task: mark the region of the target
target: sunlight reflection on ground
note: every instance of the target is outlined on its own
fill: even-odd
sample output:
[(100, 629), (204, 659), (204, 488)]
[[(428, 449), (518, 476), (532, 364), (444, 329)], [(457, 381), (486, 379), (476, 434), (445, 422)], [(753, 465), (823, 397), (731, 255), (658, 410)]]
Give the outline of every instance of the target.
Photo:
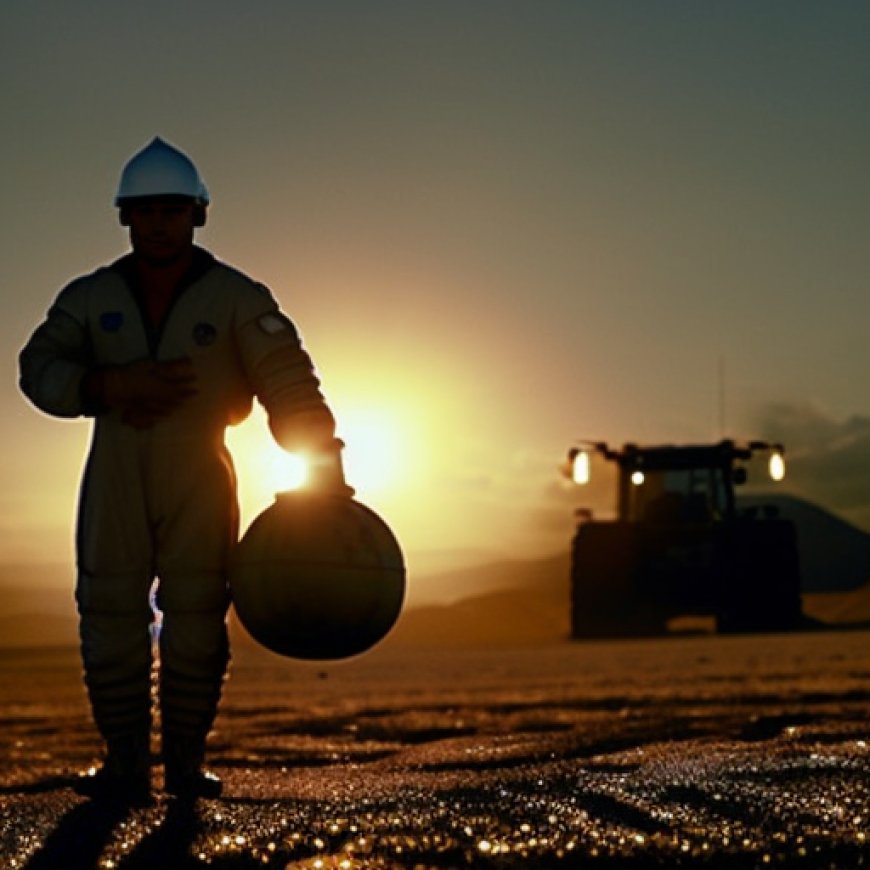
[(94, 762), (99, 749), (80, 687), (74, 652), (0, 656), (3, 770), (0, 786), (0, 851), (10, 866), (404, 868), (547, 866), (592, 862), (591, 866), (855, 866), (866, 849), (870, 812), (870, 637), (866, 632), (752, 638), (694, 638), (562, 645), (530, 650), (408, 651), (386, 647), (349, 664), (302, 665), (240, 646), (211, 745), (210, 762), (225, 780), (225, 797), (186, 808), (159, 796), (155, 807), (111, 817), (73, 795), (69, 776)]

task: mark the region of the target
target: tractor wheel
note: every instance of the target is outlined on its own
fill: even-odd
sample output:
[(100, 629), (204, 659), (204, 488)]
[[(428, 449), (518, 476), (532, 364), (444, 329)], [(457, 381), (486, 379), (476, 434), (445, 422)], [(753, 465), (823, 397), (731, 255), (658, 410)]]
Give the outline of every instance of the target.
[(792, 523), (779, 519), (763, 520), (741, 519), (724, 532), (720, 545), (722, 573), (720, 583), (717, 629), (724, 633), (772, 632), (794, 630), (802, 623), (799, 564), (795, 529)]
[(587, 522), (579, 527), (573, 543), (571, 589), (571, 616), (572, 638), (631, 637), (664, 634), (667, 617), (655, 603), (648, 590), (642, 588), (638, 582), (638, 546), (637, 529), (630, 524)]

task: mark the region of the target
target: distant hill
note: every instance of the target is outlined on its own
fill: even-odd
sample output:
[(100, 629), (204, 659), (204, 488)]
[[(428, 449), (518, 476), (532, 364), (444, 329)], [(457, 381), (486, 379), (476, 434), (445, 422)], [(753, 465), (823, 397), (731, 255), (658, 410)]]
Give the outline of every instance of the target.
[[(418, 602), (438, 606), (454, 604), (468, 598), (508, 588), (522, 587), (539, 588), (543, 585), (548, 587), (557, 586), (564, 589), (567, 596), (569, 576), (569, 546), (567, 541), (565, 551), (557, 555), (536, 559), (500, 559), (425, 575), (409, 571), (409, 599), (414, 605)], [(417, 595), (415, 589), (418, 585), (424, 588), (424, 594)]]
[(418, 646), (463, 644), (471, 641), (480, 645), (516, 645), (551, 642), (566, 639), (569, 633), (569, 556), (567, 552), (556, 556), (534, 560), (502, 561), (452, 572), (441, 579), (453, 589), (464, 589), (466, 593), (459, 601), (446, 605), (431, 605), (406, 609), (387, 641), (392, 644)]

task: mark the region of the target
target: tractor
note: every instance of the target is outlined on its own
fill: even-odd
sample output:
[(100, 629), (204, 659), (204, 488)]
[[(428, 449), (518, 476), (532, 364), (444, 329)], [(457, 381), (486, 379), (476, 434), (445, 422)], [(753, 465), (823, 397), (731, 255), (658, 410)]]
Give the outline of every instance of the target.
[(598, 455), (617, 467), (616, 519), (597, 520), (589, 510), (577, 510), (578, 524), (572, 547), (571, 584), (571, 633), (574, 638), (645, 636), (667, 633), (669, 621), (681, 616), (712, 616), (720, 633), (784, 631), (798, 628), (802, 621), (798, 551), (794, 524), (778, 515), (774, 507), (740, 509), (734, 488), (747, 482), (749, 461), (759, 453), (768, 454), (770, 478), (780, 481), (784, 474), (783, 445), (754, 441), (741, 446), (729, 439), (710, 444), (641, 447), (631, 443), (615, 450), (600, 442), (571, 448), (563, 472), (579, 485), (588, 483), (593, 459)]

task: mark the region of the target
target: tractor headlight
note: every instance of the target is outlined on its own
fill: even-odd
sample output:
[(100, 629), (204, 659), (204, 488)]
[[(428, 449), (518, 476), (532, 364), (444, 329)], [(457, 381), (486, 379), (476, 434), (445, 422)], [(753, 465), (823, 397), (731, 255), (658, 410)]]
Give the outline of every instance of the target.
[(571, 476), (574, 483), (581, 485), (585, 485), (589, 483), (590, 479), (590, 458), (589, 453), (585, 450), (578, 450), (573, 458), (571, 472)]
[(781, 450), (774, 450), (771, 454), (768, 466), (769, 474), (772, 480), (777, 481), (782, 481), (785, 475), (785, 463), (783, 454)]

